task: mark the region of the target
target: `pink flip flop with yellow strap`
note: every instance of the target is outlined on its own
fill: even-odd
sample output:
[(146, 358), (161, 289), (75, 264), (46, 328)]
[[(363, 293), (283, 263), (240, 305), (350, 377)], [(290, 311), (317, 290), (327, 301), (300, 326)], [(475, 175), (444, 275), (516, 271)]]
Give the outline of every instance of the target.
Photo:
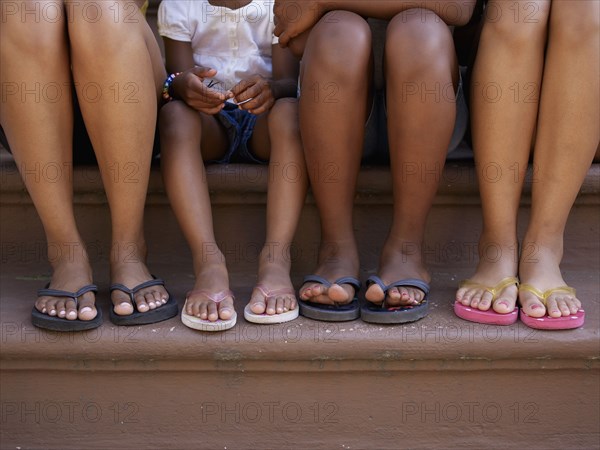
[(502, 314), (495, 311), (492, 307), (499, 294), (506, 288), (512, 285), (519, 285), (519, 280), (515, 277), (507, 277), (494, 286), (490, 287), (467, 280), (461, 282), (459, 288), (465, 287), (482, 289), (492, 294), (492, 305), (489, 310), (484, 311), (470, 306), (466, 306), (456, 300), (454, 304), (454, 311), (457, 316), (465, 320), (485, 324), (502, 325), (504, 326), (513, 324), (518, 320), (519, 310), (517, 306), (511, 313)]
[(237, 314), (234, 310), (231, 318), (226, 320), (220, 319), (214, 322), (207, 319), (202, 319), (198, 317), (190, 315), (186, 313), (187, 307), (187, 301), (192, 295), (205, 297), (217, 304), (229, 297), (234, 298), (233, 292), (230, 290), (225, 290), (215, 293), (211, 293), (205, 290), (195, 290), (187, 293), (185, 305), (182, 310), (181, 319), (184, 325), (195, 330), (215, 332), (213, 331), (223, 331), (231, 328), (236, 325), (237, 318)]
[[(528, 316), (522, 308), (521, 320), (525, 325), (533, 329), (552, 330), (561, 330), (572, 329), (580, 327), (584, 324), (585, 316), (585, 312), (582, 308), (576, 313), (568, 316), (554, 317), (548, 315), (538, 318)], [(522, 284), (519, 288), (519, 292), (524, 291), (531, 293), (541, 301), (547, 309), (547, 299), (553, 294), (559, 292), (564, 292), (569, 295), (576, 296), (576, 290), (569, 286), (561, 286), (549, 289), (543, 292), (531, 285), (527, 284)]]
[[(250, 307), (250, 304), (246, 305), (244, 312), (244, 316), (247, 321), (260, 324), (273, 324), (287, 322), (296, 319), (299, 314), (299, 305), (297, 300), (296, 305), (294, 309), (282, 312), (282, 313), (270, 315), (266, 313), (260, 314), (253, 313)], [(257, 284), (255, 288), (261, 292), (265, 299), (265, 305), (269, 298), (272, 298), (280, 296), (290, 296), (295, 298), (295, 291), (291, 288), (287, 288), (271, 290), (261, 284)]]

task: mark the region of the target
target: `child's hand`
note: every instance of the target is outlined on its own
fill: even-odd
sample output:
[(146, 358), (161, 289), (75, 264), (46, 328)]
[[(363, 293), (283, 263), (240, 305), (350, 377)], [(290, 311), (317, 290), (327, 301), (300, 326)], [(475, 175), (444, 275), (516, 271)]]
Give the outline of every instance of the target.
[(294, 39), (303, 32), (308, 30), (317, 23), (325, 12), (319, 1), (276, 0), (275, 1), (274, 7), (275, 25), (274, 34), (279, 37), (279, 44), (284, 48), (288, 46), (290, 40)]
[(275, 99), (271, 87), (270, 81), (259, 75), (255, 75), (241, 81), (231, 89), (235, 103), (242, 109), (256, 115), (262, 114), (270, 109), (274, 105)]
[(218, 71), (211, 68), (197, 66), (182, 73), (175, 78), (172, 85), (176, 96), (181, 99), (191, 107), (201, 112), (212, 115), (217, 114), (224, 106), (224, 102), (229, 97), (225, 94), (216, 90), (208, 88), (203, 82), (204, 78), (214, 77)]

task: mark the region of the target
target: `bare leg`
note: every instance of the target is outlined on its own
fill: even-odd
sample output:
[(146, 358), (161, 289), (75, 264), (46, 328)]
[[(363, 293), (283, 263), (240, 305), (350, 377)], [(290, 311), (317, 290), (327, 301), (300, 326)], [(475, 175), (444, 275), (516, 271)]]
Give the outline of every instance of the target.
[[(161, 166), (166, 189), (175, 214), (192, 251), (195, 277), (194, 291), (204, 290), (213, 294), (230, 288), (225, 258), (217, 246), (214, 233), (209, 193), (203, 159), (209, 160), (221, 158), (228, 146), (228, 140), (224, 130), (214, 118), (194, 110), (181, 101), (174, 101), (164, 106), (160, 112), (161, 152)], [(230, 319), (234, 313), (233, 300), (230, 296), (218, 304), (201, 295), (191, 295), (187, 301), (187, 314), (206, 320)]]
[[(385, 67), (387, 94), (388, 129), (390, 146), (391, 169), (393, 174), (394, 210), (392, 227), (383, 249), (380, 261), (379, 275), (386, 284), (405, 278), (417, 278), (429, 282), (430, 278), (422, 260), (421, 251), (427, 217), (437, 189), (455, 122), (456, 106), (454, 94), (458, 79), (458, 68), (451, 34), (447, 26), (432, 12), (409, 10), (398, 15), (388, 25), (385, 54)], [(425, 294), (417, 288), (390, 288), (387, 303), (391, 305), (419, 304)], [(374, 284), (366, 291), (366, 299), (378, 303), (384, 300), (384, 293), (378, 285)], [(407, 176), (412, 170), (411, 166), (416, 167), (418, 174)]]
[[(25, 15), (26, 20), (21, 21), (21, 9), (40, 12), (49, 2), (26, 1), (13, 4), (19, 9), (14, 15), (5, 11), (0, 29), (0, 78), (4, 88), (14, 87), (17, 92), (2, 99), (0, 116), (18, 167), (44, 227), (49, 247), (50, 262), (53, 270), (50, 288), (74, 292), (92, 281), (92, 273), (85, 247), (75, 223), (72, 202), (72, 146), (73, 124), (70, 66), (65, 19), (55, 21), (41, 20), (35, 13)], [(49, 315), (69, 319), (92, 320), (96, 315), (93, 292), (81, 296), (78, 313), (74, 302), (65, 298), (39, 297), (35, 305), (38, 310)], [(46, 169), (57, 168), (60, 177), (50, 179), (45, 175)]]
[[(472, 86), (472, 115), (473, 139), (483, 214), (483, 229), (479, 244), (479, 262), (476, 272), (471, 278), (472, 282), (492, 287), (504, 278), (516, 276), (518, 260), (517, 215), (524, 177), (527, 167), (538, 108), (539, 91), (544, 63), (543, 59), (550, 3), (545, 1), (518, 3), (520, 20), (515, 20), (515, 3), (492, 0), (488, 7), (488, 15), (482, 34), (474, 70)], [(463, 305), (487, 311), (492, 305), (492, 293), (481, 288), (465, 288), (458, 289), (456, 297)], [(508, 313), (514, 310), (517, 296), (517, 286), (509, 286), (502, 291), (492, 306), (497, 313)], [(533, 6), (538, 11), (531, 20), (524, 20)]]
[[(111, 211), (112, 227), (111, 280), (131, 288), (150, 279), (151, 275), (145, 264), (146, 246), (143, 230), (143, 218), (157, 110), (157, 85), (156, 50), (147, 38), (148, 27), (144, 19), (131, 2), (89, 2), (94, 6), (85, 10), (87, 3), (68, 0), (69, 26), (74, 79), (77, 84), (82, 113), (96, 153)], [(167, 301), (168, 295), (164, 288), (155, 286), (141, 290), (135, 297), (137, 309), (142, 312), (159, 307)], [(113, 291), (112, 298), (116, 313), (124, 316), (134, 311), (128, 295), (119, 291)], [(91, 9), (98, 11), (98, 21), (93, 21), (85, 18)]]
[[(343, 276), (358, 276), (359, 260), (353, 228), (352, 212), (357, 178), (360, 167), (368, 100), (371, 83), (371, 32), (365, 20), (353, 13), (337, 11), (332, 21), (327, 14), (312, 30), (307, 40), (303, 61), (304, 72), (301, 81), (302, 94), (299, 101), (301, 134), (312, 188), (321, 220), (321, 240), (318, 265), (315, 273), (331, 281)], [(350, 302), (354, 295), (353, 288), (348, 285), (339, 286), (334, 285), (328, 289), (321, 284), (307, 283), (300, 290), (301, 299), (326, 304)]]
[[(269, 176), (267, 208), (267, 226), (266, 241), (260, 255), (258, 277), (258, 284), (271, 291), (290, 289), (293, 293), (293, 286), (290, 279), (291, 259), (291, 246), (306, 195), (308, 181), (298, 122), (298, 108), (296, 99), (285, 99), (278, 101), (268, 115), (268, 119), (264, 116), (260, 118), (254, 131), (253, 140), (266, 141), (259, 136), (267, 131), (270, 137)], [(280, 295), (265, 302), (265, 296), (256, 288), (250, 301), (252, 311), (256, 314), (280, 314), (296, 307), (296, 299), (294, 295)], [(269, 147), (261, 141), (260, 148), (264, 149)]]
[[(599, 30), (600, 3), (595, 0), (552, 1), (549, 38), (541, 95), (538, 132), (534, 152), (534, 178), (531, 218), (524, 240), (519, 269), (521, 281), (531, 285), (542, 291), (565, 285), (559, 267), (563, 254), (563, 234), (570, 210), (592, 161), (599, 139), (600, 106), (599, 69), (600, 65)], [(582, 303), (574, 296), (561, 291), (548, 297), (547, 313), (553, 317), (567, 316), (577, 312)], [(522, 290), (518, 297), (526, 314), (535, 317), (546, 315), (546, 310), (538, 299), (529, 292)]]

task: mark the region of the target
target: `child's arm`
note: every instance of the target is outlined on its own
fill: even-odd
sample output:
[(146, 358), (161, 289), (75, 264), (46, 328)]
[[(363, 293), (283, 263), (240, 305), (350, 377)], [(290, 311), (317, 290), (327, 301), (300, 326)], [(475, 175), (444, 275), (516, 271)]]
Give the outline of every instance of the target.
[[(418, 8), (431, 10), (449, 25), (461, 26), (467, 23), (472, 14), (476, 0), (378, 0), (332, 0), (308, 1), (286, 0), (275, 0), (274, 12), (276, 20), (275, 35), (279, 36), (280, 45), (287, 46), (289, 41), (316, 24), (325, 13), (336, 10), (344, 10), (354, 12), (363, 16), (384, 19), (390, 19), (399, 13), (409, 9)], [(331, 20), (336, 20), (333, 16)]]
[(255, 75), (238, 83), (231, 91), (234, 96), (234, 100), (239, 103), (252, 99), (246, 103), (241, 104), (240, 108), (248, 111), (253, 114), (259, 115), (269, 110), (274, 104), (277, 99), (287, 97), (296, 97), (299, 66), (298, 60), (292, 54), (288, 49), (281, 48), (279, 45), (273, 45), (272, 54), (272, 59), (273, 75), (272, 79), (267, 79), (259, 75)]
[(215, 90), (210, 89), (203, 84), (203, 79), (216, 76), (217, 71), (211, 68), (201, 67), (195, 66), (191, 44), (190, 42), (177, 41), (169, 38), (163, 37), (165, 46), (166, 65), (168, 73), (175, 73), (182, 72), (172, 81), (172, 88), (175, 98), (179, 98), (191, 107), (199, 111), (212, 115), (217, 113), (223, 108), (226, 95)]

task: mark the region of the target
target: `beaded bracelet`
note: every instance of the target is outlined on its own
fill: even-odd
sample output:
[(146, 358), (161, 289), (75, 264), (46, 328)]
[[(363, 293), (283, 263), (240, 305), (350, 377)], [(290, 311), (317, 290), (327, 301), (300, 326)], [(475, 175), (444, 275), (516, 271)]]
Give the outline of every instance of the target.
[(164, 83), (162, 93), (162, 97), (168, 102), (173, 100), (173, 98), (171, 95), (170, 89), (172, 84), (174, 80), (181, 72), (177, 72), (172, 74), (168, 76)]

